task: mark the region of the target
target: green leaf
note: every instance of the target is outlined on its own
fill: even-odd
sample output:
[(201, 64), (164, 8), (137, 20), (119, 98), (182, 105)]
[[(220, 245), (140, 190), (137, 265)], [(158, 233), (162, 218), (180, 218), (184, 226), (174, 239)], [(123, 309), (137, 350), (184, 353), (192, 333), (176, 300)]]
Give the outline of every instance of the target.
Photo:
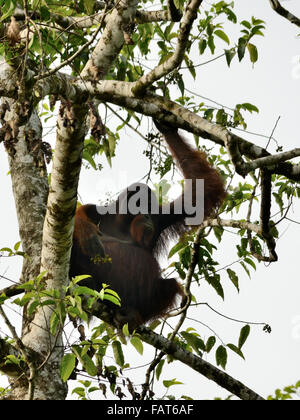
[(230, 43), (230, 41), (226, 33), (223, 31), (219, 29), (218, 29), (213, 33), (216, 35), (229, 45)]
[(110, 294), (104, 293), (103, 298), (103, 300), (107, 300), (118, 306), (121, 306), (120, 298), (117, 298), (113, 296)]
[(167, 380), (163, 381), (163, 385), (167, 388), (172, 387), (170, 386), (182, 384), (182, 382), (175, 380), (177, 379), (173, 379), (171, 380)]
[(196, 72), (193, 62), (188, 56), (187, 53), (184, 58), (184, 60), (188, 69), (192, 76), (195, 81), (196, 78)]
[(206, 347), (202, 339), (197, 336), (199, 335), (189, 333), (185, 331), (182, 331), (181, 334), (189, 345), (192, 347), (195, 352), (201, 356), (202, 355), (200, 351), (200, 350), (205, 351), (206, 349)]
[(159, 380), (162, 370), (163, 366), (165, 362), (165, 361), (163, 358), (158, 364), (155, 370), (156, 378), (158, 380)]
[(124, 356), (121, 344), (120, 342), (116, 340), (112, 343), (112, 347), (114, 355), (115, 360), (117, 364), (121, 367), (125, 366), (124, 365)]
[(22, 359), (19, 358), (14, 355), (8, 355), (6, 356), (5, 357), (5, 364), (10, 364), (8, 363), (14, 364), (20, 366), (20, 363)]
[(82, 154), (82, 158), (88, 162), (91, 166), (92, 168), (96, 170), (97, 168), (97, 167), (92, 155), (85, 149), (84, 149)]
[(17, 251), (19, 250), (21, 243), (21, 241), (18, 241), (14, 246), (14, 250)]
[(247, 43), (248, 41), (244, 38), (240, 37), (238, 43), (238, 57), (240, 62), (244, 57), (246, 49)]
[(261, 25), (253, 27), (251, 31), (252, 35), (255, 35), (264, 36), (264, 34), (261, 30), (261, 29), (265, 29), (265, 27)]
[(209, 353), (212, 349), (214, 346), (216, 342), (216, 338), (213, 336), (212, 336), (207, 340), (206, 347), (206, 352)]
[(0, 305), (2, 305), (5, 301), (6, 300), (9, 298), (3, 293), (0, 295)]
[(85, 9), (88, 15), (92, 15), (94, 11), (94, 8), (95, 0), (83, 0), (84, 6)]
[(85, 389), (81, 387), (77, 387), (72, 390), (72, 394), (76, 394), (80, 397), (84, 399), (85, 395)]
[(254, 262), (251, 258), (246, 257), (245, 259), (244, 257), (244, 262), (245, 262), (255, 269), (253, 270), (256, 270), (256, 264)]
[(199, 50), (201, 56), (204, 52), (207, 46), (207, 42), (205, 38), (202, 38), (199, 42)]
[(227, 344), (228, 349), (229, 348), (237, 354), (242, 358), (245, 360), (244, 356), (242, 352), (238, 347), (233, 344)]
[(72, 345), (72, 350), (75, 355), (78, 359), (88, 374), (92, 376), (96, 376), (98, 372), (98, 370), (90, 356), (88, 356), (88, 354), (81, 355), (83, 354), (83, 350), (80, 346), (74, 345), (73, 347)]
[(0, 19), (0, 22), (2, 22), (8, 18), (9, 17), (13, 15), (16, 5), (16, 0), (6, 0), (4, 4), (5, 5), (1, 7), (1, 11), (2, 15)]
[(29, 306), (27, 310), (28, 317), (29, 316), (31, 316), (35, 311), (38, 306), (39, 306), (40, 302), (38, 300), (34, 300)]
[(60, 320), (58, 314), (54, 311), (51, 316), (50, 319), (50, 331), (53, 336), (55, 336), (56, 332), (57, 332), (57, 328), (60, 322)]
[(75, 366), (76, 358), (74, 354), (65, 354), (63, 358), (60, 367), (60, 373), (61, 379), (65, 382), (67, 381), (74, 370)]
[(220, 297), (224, 300), (224, 291), (222, 286), (220, 282), (220, 276), (216, 274), (213, 276), (205, 276), (206, 281), (212, 286)]
[(208, 46), (210, 49), (212, 54), (214, 54), (215, 50), (215, 47), (214, 40), (213, 36), (209, 36), (208, 41)]
[(239, 340), (238, 343), (238, 348), (241, 349), (245, 343), (250, 333), (250, 327), (248, 324), (241, 329)]
[(246, 28), (250, 30), (251, 28), (251, 23), (245, 20), (244, 19), (241, 23), (241, 25), (245, 26)]
[(224, 232), (224, 228), (222, 227), (213, 227), (213, 230), (214, 234), (216, 237), (219, 243), (221, 242), (222, 236)]
[(187, 249), (187, 244), (183, 242), (181, 242), (177, 243), (174, 247), (173, 246), (169, 253), (168, 258), (170, 258), (174, 255), (180, 251), (183, 251), (186, 247)]
[(89, 295), (95, 297), (99, 297), (99, 292), (96, 291), (85, 286), (79, 286), (74, 289), (73, 294), (75, 296), (85, 295)]
[(227, 351), (225, 347), (221, 345), (221, 347), (220, 345), (216, 351), (216, 362), (219, 367), (219, 365), (224, 369), (226, 368), (227, 360)]
[(128, 323), (127, 323), (123, 325), (122, 330), (123, 333), (125, 337), (129, 337), (130, 335), (128, 325)]
[(105, 290), (105, 294), (109, 294), (115, 297), (119, 300), (121, 300), (118, 294), (118, 293), (111, 289), (107, 287), (108, 286), (103, 283), (102, 285)]
[(235, 56), (236, 54), (236, 50), (234, 49), (230, 49), (228, 50), (224, 49), (225, 53), (226, 61), (229, 68), (231, 63), (231, 62)]
[(226, 126), (227, 122), (227, 115), (225, 111), (223, 110), (225, 109), (220, 109), (217, 111), (216, 118), (216, 123), (221, 125)]
[(256, 63), (258, 60), (258, 52), (257, 48), (254, 44), (248, 43), (247, 47), (250, 55), (250, 59), (252, 63)]
[(12, 249), (11, 249), (7, 247), (3, 247), (5, 248), (1, 248), (0, 251), (1, 252), (8, 252), (9, 254), (13, 254), (13, 253)]
[(233, 11), (228, 7), (225, 7), (223, 11), (227, 14), (228, 20), (236, 24), (237, 22), (237, 18)]
[(250, 103), (242, 103), (244, 104), (240, 104), (240, 107), (250, 112), (250, 113), (254, 112), (259, 113), (259, 109), (254, 105)]
[(32, 0), (32, 8), (35, 10), (38, 8), (41, 2), (40, 0)]
[(49, 8), (45, 6), (41, 6), (40, 8), (41, 20), (45, 22), (46, 21), (50, 20), (51, 15), (50, 12)]
[(227, 273), (230, 279), (236, 288), (239, 293), (239, 281), (238, 277), (234, 271), (230, 269), (227, 269)]
[(242, 262), (240, 262), (240, 264), (246, 272), (249, 278), (251, 279), (250, 271), (249, 270), (246, 265)]
[(261, 20), (262, 19), (257, 19), (254, 17), (252, 17), (252, 24), (254, 25), (258, 25), (265, 24), (265, 21)]
[(34, 293), (33, 292), (31, 293), (27, 293), (21, 298), (17, 298), (12, 302), (15, 304), (20, 306), (24, 306), (34, 297)]
[(88, 374), (92, 376), (96, 376), (98, 372), (98, 370), (90, 356), (89, 357), (86, 353), (82, 358), (82, 363), (84, 368)]
[(88, 275), (80, 275), (78, 276), (77, 276), (72, 279), (72, 283), (75, 284), (76, 284), (81, 281), (87, 278), (89, 278), (92, 276)]
[(161, 323), (161, 321), (159, 320), (154, 320), (149, 326), (149, 327), (153, 332)]
[(130, 341), (132, 345), (133, 345), (140, 355), (143, 355), (143, 345), (142, 341), (137, 337), (136, 336), (132, 337)]

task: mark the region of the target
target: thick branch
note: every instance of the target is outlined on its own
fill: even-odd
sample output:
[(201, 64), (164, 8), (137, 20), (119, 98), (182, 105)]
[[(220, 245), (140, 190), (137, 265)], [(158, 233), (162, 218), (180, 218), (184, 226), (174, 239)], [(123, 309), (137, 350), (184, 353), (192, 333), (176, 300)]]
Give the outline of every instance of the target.
[[(177, 344), (156, 333), (144, 326), (138, 328), (136, 332), (143, 341), (163, 352), (170, 355), (179, 361), (190, 367), (208, 379), (214, 381), (214, 382), (238, 397), (243, 400), (263, 400), (263, 398), (243, 384), (226, 373), (217, 368), (208, 362), (190, 352), (185, 350)], [(94, 306), (92, 310), (85, 308), (92, 315), (97, 317), (111, 324), (113, 318), (112, 314), (107, 312), (107, 308), (106, 305), (99, 301)], [(162, 353), (160, 355), (161, 358)]]
[(172, 71), (181, 64), (188, 45), (189, 36), (194, 22), (197, 17), (197, 12), (203, 0), (191, 0), (187, 5), (183, 18), (181, 22), (177, 45), (174, 54), (168, 59), (147, 74), (141, 77), (138, 81), (133, 84), (132, 90), (134, 95), (138, 96), (142, 95), (145, 90), (157, 80), (164, 76)]
[[(77, 28), (81, 29), (90, 27), (98, 24), (103, 18), (103, 14), (96, 13), (90, 16), (82, 16), (78, 17), (70, 16), (64, 16), (60, 14), (50, 13), (51, 21), (55, 22), (58, 27), (65, 29), (72, 29)], [(25, 12), (23, 8), (17, 7), (13, 15), (18, 21), (25, 21)], [(42, 17), (38, 10), (33, 11), (29, 11), (31, 21), (37, 21), (37, 23), (42, 21)], [(106, 8), (111, 9), (113, 8), (113, 4), (108, 5), (104, 2), (100, 5), (99, 1), (99, 8), (95, 6), (95, 13)]]
[(135, 22), (139, 24), (151, 22), (164, 22), (173, 21), (172, 16), (169, 10), (163, 10), (149, 11), (137, 10), (136, 16), (135, 18)]
[(185, 350), (176, 344), (157, 334), (145, 327), (140, 327), (137, 332), (140, 334), (142, 340), (158, 349), (162, 350), (165, 353), (170, 355), (204, 376), (211, 380), (238, 397), (243, 400), (262, 400), (264, 399), (242, 383), (209, 363), (203, 359)]
[(203, 222), (202, 226), (205, 227), (225, 227), (229, 228), (242, 229), (249, 230), (256, 233), (256, 234), (260, 234), (262, 233), (262, 229), (260, 225), (241, 220), (233, 220), (229, 219), (229, 220), (217, 218), (215, 219), (208, 219)]
[[(45, 271), (46, 289), (51, 290), (60, 290), (63, 297), (63, 286), (67, 286), (69, 279), (69, 263), (73, 233), (73, 218), (75, 213), (77, 200), (77, 189), (81, 164), (81, 157), (85, 132), (85, 119), (88, 107), (83, 104), (75, 105), (66, 104), (61, 107), (58, 122), (57, 137), (52, 169), (50, 190), (48, 198), (47, 209), (44, 225), (41, 260), (41, 272)], [(36, 351), (46, 354), (49, 348), (55, 348), (58, 339), (48, 334), (50, 318), (54, 309), (48, 305), (37, 310), (31, 328), (25, 343)], [(61, 350), (58, 345), (56, 351), (58, 359)]]
[(249, 173), (259, 168), (263, 168), (268, 167), (270, 170), (277, 165), (286, 161), (289, 160), (293, 159), (300, 156), (300, 148), (295, 148), (295, 149), (285, 152), (280, 153), (276, 155), (272, 155), (265, 157), (259, 158), (249, 163), (245, 163), (243, 167), (243, 172), (244, 170), (245, 174)]
[[(51, 19), (58, 27), (69, 30), (76, 29), (84, 29), (96, 26), (103, 20), (103, 13), (98, 13), (106, 8), (110, 10), (114, 7), (114, 3), (99, 2), (95, 2), (94, 14), (89, 16), (64, 16), (54, 13), (50, 13)], [(170, 11), (171, 10), (153, 10), (149, 11), (143, 10), (137, 10), (134, 22), (140, 24), (154, 22), (166, 22), (174, 20)], [(25, 21), (25, 15), (24, 10), (18, 7), (13, 14), (17, 21)], [(30, 11), (30, 18), (34, 21), (41, 21), (41, 16), (37, 9), (36, 11)], [(180, 12), (176, 12), (178, 17), (175, 21), (179, 21)]]
[(258, 158), (250, 162), (244, 162), (242, 158), (241, 153), (239, 149), (239, 143), (236, 137), (228, 135), (226, 143), (226, 147), (232, 162), (237, 172), (244, 177), (249, 173), (254, 171), (259, 168), (264, 168), (268, 167), (270, 171), (272, 168), (275, 172), (277, 165), (286, 161), (300, 156), (300, 148), (296, 148), (292, 150), (275, 155), (271, 155), (264, 157)]
[[(50, 94), (59, 95), (68, 100), (73, 101), (87, 94), (100, 100), (112, 103), (159, 120), (192, 133), (222, 146), (234, 143), (233, 147), (237, 153), (237, 157), (240, 161), (240, 167), (245, 174), (258, 168), (268, 166), (272, 173), (283, 175), (294, 181), (300, 181), (300, 164), (294, 164), (285, 160), (299, 156), (299, 148), (290, 151), (272, 155), (265, 149), (250, 142), (219, 125), (212, 123), (178, 104), (162, 96), (148, 93), (141, 99), (135, 98), (132, 92), (132, 83), (128, 82), (105, 80), (94, 83), (88, 81), (76, 80), (70, 76), (58, 72), (57, 74), (51, 76), (36, 84), (34, 92), (39, 92), (38, 100)], [(6, 86), (0, 74), (0, 95), (13, 97), (17, 96), (14, 85)], [(254, 161), (245, 163), (241, 157), (243, 155)], [(233, 158), (235, 165), (237, 160)]]
[[(84, 84), (79, 80), (76, 84), (78, 88), (88, 90), (90, 94), (107, 101), (155, 118), (159, 120), (197, 135), (205, 139), (209, 139), (217, 144), (224, 146), (230, 142), (234, 142), (237, 151), (255, 162), (251, 163), (244, 163), (241, 159), (240, 166), (240, 172), (244, 175), (262, 166), (271, 165), (272, 173), (283, 175), (292, 180), (296, 181), (300, 181), (300, 164), (295, 165), (285, 160), (299, 156), (299, 149), (295, 149), (291, 151), (272, 156), (267, 150), (248, 141), (219, 125), (212, 123), (178, 104), (164, 97), (157, 95), (148, 93), (141, 99), (134, 98), (131, 89), (131, 83), (127, 82), (106, 81), (102, 81), (95, 85), (88, 82)], [(266, 160), (260, 159), (269, 157)]]
[(269, 0), (269, 2), (273, 10), (280, 15), (299, 27), (300, 27), (300, 19), (291, 13), (283, 7), (282, 6), (278, 0)]
[(113, 62), (119, 53), (124, 43), (124, 38), (123, 27), (133, 21), (136, 13), (137, 4), (137, 0), (121, 0), (115, 7), (107, 21), (106, 27), (89, 60), (81, 73), (81, 77), (86, 78), (91, 77), (95, 80), (98, 80), (104, 77), (109, 70)]

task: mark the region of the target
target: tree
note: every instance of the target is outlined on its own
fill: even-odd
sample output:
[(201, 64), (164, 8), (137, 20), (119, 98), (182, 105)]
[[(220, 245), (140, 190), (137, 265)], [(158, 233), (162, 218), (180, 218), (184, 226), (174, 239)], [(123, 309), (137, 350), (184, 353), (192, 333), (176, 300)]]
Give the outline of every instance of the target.
[[(246, 113), (258, 113), (258, 107), (248, 102), (237, 104), (234, 109), (219, 105), (210, 106), (198, 100), (186, 87), (189, 76), (196, 80), (198, 69), (196, 58), (206, 54), (215, 55), (221, 41), (228, 46), (219, 57), (227, 67), (248, 57), (253, 66), (258, 62), (258, 51), (254, 41), (265, 34), (265, 21), (255, 18), (238, 22), (233, 3), (221, 1), (208, 7), (202, 0), (161, 2), (160, 11), (150, 2), (125, 1), (116, 2), (88, 0), (60, 2), (1, 0), (1, 65), (0, 69), (1, 121), (0, 140), (4, 145), (8, 158), (22, 246), (18, 242), (14, 249), (2, 247), (2, 255), (22, 255), (23, 263), (19, 284), (0, 290), (0, 314), (14, 341), (0, 338), (0, 369), (10, 378), (11, 390), (3, 393), (5, 399), (65, 399), (67, 394), (66, 382), (76, 374), (79, 365), (89, 376), (99, 378), (97, 389), (106, 395), (105, 379), (116, 396), (123, 399), (124, 389), (115, 383), (126, 366), (123, 349), (125, 335), (138, 352), (143, 352), (142, 341), (160, 350), (147, 368), (144, 385), (140, 390), (128, 379), (125, 388), (133, 399), (152, 398), (155, 394), (152, 386), (155, 375), (159, 379), (166, 360), (178, 360), (242, 399), (262, 399), (257, 393), (224, 371), (230, 350), (244, 359), (242, 349), (250, 333), (250, 323), (243, 324), (237, 343), (226, 344), (212, 333), (205, 341), (195, 328), (182, 327), (190, 310), (204, 303), (199, 300), (197, 282), (206, 282), (224, 300), (222, 278), (214, 254), (216, 238), (221, 249), (227, 228), (237, 230), (240, 239), (237, 248), (238, 265), (249, 275), (259, 262), (272, 263), (279, 259), (276, 251), (280, 224), (288, 218), (293, 202), (299, 195), (300, 164), (293, 160), (300, 156), (300, 149), (285, 150), (278, 145), (273, 147), (275, 127), (264, 148), (247, 140)], [(161, 144), (158, 134), (143, 134), (142, 116), (151, 117), (192, 133), (196, 144), (207, 151), (212, 162), (218, 166), (226, 183), (228, 196), (216, 215), (203, 223), (197, 230), (184, 236), (170, 251), (170, 257), (177, 257), (171, 266), (182, 280), (185, 294), (194, 294), (190, 306), (179, 313), (172, 326), (172, 332), (166, 333), (169, 322), (162, 322), (159, 334), (153, 330), (159, 326), (141, 327), (130, 338), (126, 325), (119, 334), (106, 322), (105, 305), (100, 322), (87, 340), (83, 326), (79, 326), (79, 341), (69, 347), (63, 341), (66, 316), (78, 316), (86, 322), (92, 305), (103, 307), (102, 300), (112, 298), (105, 288), (100, 295), (76, 286), (76, 280), (70, 283), (68, 273), (79, 178), (82, 160), (96, 170), (99, 157), (112, 163), (118, 142), (126, 128), (131, 128), (149, 145), (146, 154), (150, 162), (149, 178), (155, 170), (161, 177), (170, 171), (172, 164)], [(19, 336), (4, 307), (13, 298), (13, 304), (23, 307), (22, 331)], [(43, 140), (43, 123), (57, 114), (57, 126), (53, 157), (51, 146)], [(283, 8), (279, 2), (270, 0), (271, 7), (290, 22), (299, 26), (299, 19)], [(240, 289), (238, 271), (227, 265), (224, 271), (236, 289)], [(87, 381), (74, 391), (82, 398), (96, 389)], [(231, 41), (224, 23), (240, 28), (240, 33)], [(113, 351), (116, 365), (106, 365), (104, 357), (109, 348)], [(122, 123), (114, 130), (106, 114), (113, 113)], [(217, 367), (201, 357), (214, 349)], [(167, 390), (179, 381), (171, 380), (164, 383)], [(270, 332), (270, 327), (262, 322), (265, 331)]]

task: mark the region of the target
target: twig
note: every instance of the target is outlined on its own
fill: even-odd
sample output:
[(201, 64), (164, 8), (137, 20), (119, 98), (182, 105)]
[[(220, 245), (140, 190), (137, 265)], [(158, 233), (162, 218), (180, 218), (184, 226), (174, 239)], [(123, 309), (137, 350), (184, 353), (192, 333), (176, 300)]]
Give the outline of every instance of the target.
[(270, 136), (268, 140), (268, 142), (265, 148), (267, 150), (268, 147), (273, 137), (273, 136), (278, 124), (281, 117), (279, 116), (277, 119), (277, 120), (273, 128)]
[(198, 302), (200, 303), (192, 304), (192, 306), (206, 306), (211, 310), (222, 317), (229, 320), (234, 322), (246, 324), (253, 325), (268, 325), (264, 322), (250, 322), (236, 319), (225, 315), (215, 309), (209, 304), (206, 302)]

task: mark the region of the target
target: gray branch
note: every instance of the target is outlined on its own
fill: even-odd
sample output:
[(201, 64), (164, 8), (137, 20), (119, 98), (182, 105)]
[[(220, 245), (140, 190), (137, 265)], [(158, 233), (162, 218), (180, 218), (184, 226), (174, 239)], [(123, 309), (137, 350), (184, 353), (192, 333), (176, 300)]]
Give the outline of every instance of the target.
[(137, 331), (142, 340), (169, 355), (180, 361), (214, 382), (238, 397), (243, 400), (262, 400), (264, 399), (255, 392), (239, 381), (222, 371), (203, 359), (185, 350), (177, 344), (168, 340), (145, 327), (140, 327)]
[(269, 2), (273, 10), (280, 15), (291, 22), (291, 23), (296, 25), (296, 26), (300, 27), (300, 19), (291, 13), (286, 9), (283, 7), (282, 6), (278, 0), (269, 0)]

